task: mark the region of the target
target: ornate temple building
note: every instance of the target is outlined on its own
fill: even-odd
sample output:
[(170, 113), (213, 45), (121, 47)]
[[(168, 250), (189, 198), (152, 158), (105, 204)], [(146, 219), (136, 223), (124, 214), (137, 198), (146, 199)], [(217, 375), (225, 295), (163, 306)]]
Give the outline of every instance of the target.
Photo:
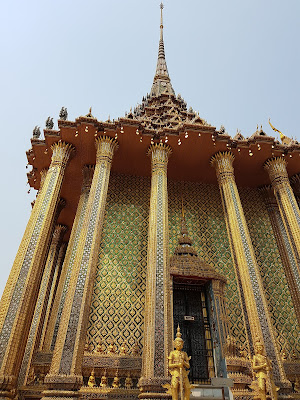
[[(185, 340), (183, 349), (189, 357), (189, 379), (192, 386), (191, 399), (300, 399), (300, 144), (282, 135), (281, 143), (258, 128), (248, 139), (238, 133), (232, 139), (222, 127), (218, 130), (203, 119), (174, 92), (166, 65), (161, 14), (160, 38), (157, 66), (151, 90), (127, 115), (116, 120), (99, 121), (90, 113), (69, 122), (66, 108), (62, 108), (56, 131), (52, 118), (47, 119), (43, 140), (35, 127), (27, 157), (32, 169), (28, 174), (28, 182), (38, 193), (0, 303), (0, 395), (1, 399), (168, 399), (174, 398), (170, 373), (171, 364), (174, 337)], [(181, 386), (186, 378), (180, 366), (178, 378)]]

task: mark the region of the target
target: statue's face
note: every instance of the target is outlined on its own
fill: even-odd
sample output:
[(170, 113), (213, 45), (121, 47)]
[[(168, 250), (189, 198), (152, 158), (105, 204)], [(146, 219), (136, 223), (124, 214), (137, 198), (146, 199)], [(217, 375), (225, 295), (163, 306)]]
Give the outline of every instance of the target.
[(257, 345), (256, 348), (256, 350), (258, 354), (262, 354), (263, 352), (263, 346), (261, 345)]
[(178, 338), (176, 340), (175, 338), (174, 345), (175, 349), (181, 351), (183, 347), (183, 340)]

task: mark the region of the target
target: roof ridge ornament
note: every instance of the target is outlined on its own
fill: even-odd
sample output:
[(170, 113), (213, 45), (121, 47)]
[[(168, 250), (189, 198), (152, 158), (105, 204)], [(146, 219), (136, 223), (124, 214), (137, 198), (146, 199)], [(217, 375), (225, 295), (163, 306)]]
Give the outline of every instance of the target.
[(270, 117), (269, 119), (269, 124), (273, 130), (274, 131), (279, 133), (281, 141), (282, 141), (282, 144), (287, 145), (289, 145), (292, 141), (293, 140), (282, 133), (282, 132), (275, 128), (272, 124), (270, 120)]

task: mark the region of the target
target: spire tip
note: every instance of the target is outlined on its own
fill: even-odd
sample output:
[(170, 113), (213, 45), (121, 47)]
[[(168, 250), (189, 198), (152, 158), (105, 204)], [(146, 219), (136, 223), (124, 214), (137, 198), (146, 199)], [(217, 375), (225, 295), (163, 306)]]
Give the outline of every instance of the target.
[(162, 32), (163, 26), (163, 12), (164, 6), (162, 2), (161, 1), (160, 7), (161, 11), (161, 15), (160, 26)]

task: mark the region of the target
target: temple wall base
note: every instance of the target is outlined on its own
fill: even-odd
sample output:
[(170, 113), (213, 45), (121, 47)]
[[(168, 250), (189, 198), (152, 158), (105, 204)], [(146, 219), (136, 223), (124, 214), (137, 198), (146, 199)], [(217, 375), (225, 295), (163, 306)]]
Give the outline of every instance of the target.
[(144, 378), (142, 377), (139, 381), (138, 385), (141, 391), (141, 392), (138, 397), (139, 399), (148, 400), (172, 399), (171, 395), (166, 393), (166, 389), (164, 389), (162, 385), (170, 384), (171, 380), (171, 378), (167, 377), (160, 377)]

